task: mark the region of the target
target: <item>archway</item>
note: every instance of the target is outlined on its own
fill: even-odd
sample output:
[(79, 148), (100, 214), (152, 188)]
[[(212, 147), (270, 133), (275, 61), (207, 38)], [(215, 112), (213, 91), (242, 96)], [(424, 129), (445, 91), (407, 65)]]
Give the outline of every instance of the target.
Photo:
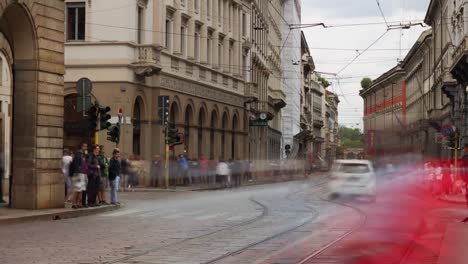
[(222, 127), (221, 144), (221, 156), (225, 159), (227, 158), (226, 151), (226, 144), (227, 146), (226, 137), (226, 131), (228, 128), (228, 117), (226, 112), (223, 113), (222, 122)]
[(179, 109), (178, 104), (176, 102), (172, 102), (170, 109), (169, 118), (169, 122), (174, 123), (174, 124), (178, 121)]
[(211, 115), (210, 132), (210, 159), (214, 159), (215, 158), (214, 154), (215, 144), (215, 130), (217, 127), (217, 125), (216, 125), (218, 121), (217, 112), (214, 110), (213, 110)]
[(239, 129), (238, 126), (239, 126), (238, 122), (238, 118), (237, 115), (234, 115), (233, 119), (232, 128), (231, 148), (231, 157), (234, 159), (238, 158), (237, 155), (237, 148), (236, 141), (237, 133)]
[(203, 129), (205, 125), (205, 110), (204, 108), (200, 108), (199, 112), (198, 121), (198, 136), (197, 134), (198, 142), (198, 154), (199, 156), (204, 155), (203, 150)]
[(133, 109), (132, 124), (133, 124), (132, 139), (133, 144), (132, 145), (133, 155), (136, 156), (140, 156), (141, 154), (141, 123), (143, 107), (142, 99), (141, 97), (137, 97), (135, 101)]
[[(44, 35), (53, 25), (49, 23), (51, 18), (49, 12), (52, 8), (53, 3), (34, 1), (21, 1), (22, 5), (14, 1), (9, 1), (0, 12), (0, 31), (3, 35), (0, 40), (0, 45), (3, 50), (6, 42), (11, 46), (10, 65), (13, 65), (12, 77), (13, 81), (11, 114), (12, 120), (11, 129), (12, 133), (11, 164), (11, 179), (9, 183), (10, 206), (15, 208), (34, 209), (63, 207), (64, 196), (63, 177), (61, 173), (59, 161), (62, 155), (63, 139), (63, 119), (64, 115), (63, 80), (64, 67), (63, 62), (63, 39), (38, 43), (37, 39), (45, 39)], [(41, 17), (43, 31), (36, 31), (34, 19)], [(56, 17), (54, 23), (60, 24), (64, 21)], [(50, 49), (62, 50), (62, 52), (51, 52)], [(56, 34), (60, 35), (60, 28), (56, 28)], [(36, 5), (42, 5), (39, 9)]]
[(185, 110), (184, 126), (185, 142), (185, 150), (187, 151), (187, 155), (191, 155), (192, 154), (190, 150), (191, 150), (190, 143), (190, 123), (192, 119), (193, 121), (193, 113), (192, 106), (188, 104)]

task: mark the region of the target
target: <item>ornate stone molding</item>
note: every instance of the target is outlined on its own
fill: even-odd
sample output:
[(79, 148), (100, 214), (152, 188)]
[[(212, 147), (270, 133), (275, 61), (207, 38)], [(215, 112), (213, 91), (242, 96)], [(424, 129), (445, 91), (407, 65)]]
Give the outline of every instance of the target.
[(161, 75), (160, 80), (160, 87), (168, 89), (191, 95), (206, 98), (217, 102), (221, 102), (226, 104), (233, 105), (243, 108), (244, 98), (241, 96), (236, 95), (210, 87), (196, 83), (177, 79), (171, 76)]

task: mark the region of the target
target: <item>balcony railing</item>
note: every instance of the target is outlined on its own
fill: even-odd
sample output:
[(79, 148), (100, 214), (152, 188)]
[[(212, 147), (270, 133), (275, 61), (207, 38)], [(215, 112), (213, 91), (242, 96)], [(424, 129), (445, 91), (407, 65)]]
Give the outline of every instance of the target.
[(257, 84), (252, 83), (248, 83), (245, 88), (245, 95), (246, 97), (250, 97), (258, 99), (258, 88)]
[(162, 48), (154, 45), (138, 45), (135, 49), (135, 62), (130, 65), (134, 68), (135, 74), (139, 76), (149, 76), (158, 72), (162, 69), (160, 64), (161, 60), (161, 52)]

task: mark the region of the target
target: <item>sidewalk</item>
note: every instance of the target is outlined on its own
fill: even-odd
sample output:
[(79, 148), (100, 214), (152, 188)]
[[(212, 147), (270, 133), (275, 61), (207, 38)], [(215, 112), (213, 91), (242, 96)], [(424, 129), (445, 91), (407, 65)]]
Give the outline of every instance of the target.
[(64, 208), (51, 209), (35, 210), (13, 209), (8, 208), (6, 204), (0, 204), (0, 225), (21, 223), (25, 222), (38, 221), (43, 221), (58, 220), (70, 218), (74, 218), (78, 217), (91, 215), (110, 211), (115, 210), (121, 207), (121, 205), (109, 205), (97, 207), (80, 209)]
[[(179, 192), (202, 191), (218, 190), (223, 189), (222, 184), (195, 184), (188, 186), (178, 186), (174, 187), (172, 186), (168, 189), (162, 188), (140, 187), (135, 187), (131, 189), (119, 190), (125, 192)], [(270, 184), (285, 182), (295, 181), (299, 180), (303, 180), (306, 178), (302, 175), (298, 175), (290, 178), (285, 179), (284, 177), (279, 177), (275, 179), (269, 179), (261, 178), (257, 180), (252, 181), (242, 182), (240, 187), (241, 187)], [(307, 178), (323, 175), (318, 172), (312, 174)]]
[(442, 246), (440, 252), (439, 258), (437, 264), (463, 264), (468, 263), (468, 253), (467, 249), (468, 241), (468, 224), (458, 223), (453, 223), (448, 225), (442, 242)]

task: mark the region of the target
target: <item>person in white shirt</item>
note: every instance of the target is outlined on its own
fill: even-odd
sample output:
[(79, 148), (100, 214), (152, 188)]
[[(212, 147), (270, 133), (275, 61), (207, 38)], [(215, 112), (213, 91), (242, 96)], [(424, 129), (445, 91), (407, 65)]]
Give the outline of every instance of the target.
[(71, 163), (73, 158), (72, 157), (67, 149), (66, 148), (63, 152), (62, 163), (62, 171), (64, 179), (65, 191), (65, 196), (67, 201), (70, 201), (70, 197), (69, 192), (71, 187), (70, 172), (70, 165)]
[(228, 186), (228, 179), (230, 172), (228, 164), (222, 160), (221, 159), (217, 165), (216, 170), (217, 177), (221, 179), (222, 185), (222, 187), (227, 188)]

